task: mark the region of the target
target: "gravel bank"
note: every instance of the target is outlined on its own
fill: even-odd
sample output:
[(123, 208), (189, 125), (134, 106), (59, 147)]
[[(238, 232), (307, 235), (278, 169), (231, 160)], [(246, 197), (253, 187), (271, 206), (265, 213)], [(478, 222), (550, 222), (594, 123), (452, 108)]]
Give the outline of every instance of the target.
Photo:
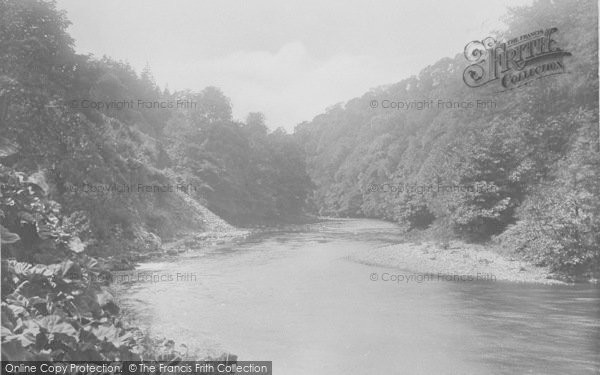
[(475, 279), (479, 275), (491, 275), (494, 281), (505, 281), (529, 283), (558, 284), (564, 284), (564, 282), (554, 279), (551, 273), (546, 268), (538, 267), (523, 261), (506, 257), (480, 245), (467, 244), (460, 242), (452, 242), (446, 249), (432, 242), (426, 242), (419, 244), (405, 243), (371, 249), (366, 252), (353, 252), (350, 256), (351, 260), (374, 266), (388, 267), (420, 274), (470, 276)]

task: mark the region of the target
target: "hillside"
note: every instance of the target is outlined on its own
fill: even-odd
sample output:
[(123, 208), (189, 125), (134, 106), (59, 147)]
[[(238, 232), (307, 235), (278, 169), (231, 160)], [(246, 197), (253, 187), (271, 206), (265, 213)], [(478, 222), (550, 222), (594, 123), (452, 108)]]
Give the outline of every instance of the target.
[(296, 128), (295, 134), (304, 146), (310, 175), (316, 185), (314, 199), (321, 215), (380, 218), (398, 222), (408, 231), (425, 229), (440, 241), (456, 238), (472, 241), (495, 240), (509, 251), (518, 253), (540, 265), (549, 265), (555, 270), (579, 274), (598, 271), (600, 248), (600, 141), (598, 134), (598, 94), (597, 17), (597, 4), (593, 1), (536, 1), (532, 6), (513, 9), (506, 17), (508, 29), (493, 35), (496, 40), (506, 40), (538, 30), (556, 27), (558, 31), (553, 36), (558, 46), (572, 55), (564, 58), (567, 73), (536, 80), (527, 85), (500, 92), (501, 86), (468, 87), (463, 81), (463, 72), (469, 63), (462, 54), (442, 59), (421, 71), (419, 75), (371, 91), (342, 105), (338, 105)]
[[(209, 209), (232, 224), (250, 226), (294, 215), (303, 215), (305, 201), (311, 187), (304, 165), (304, 157), (291, 136), (280, 130), (269, 132), (260, 113), (251, 113), (245, 122), (234, 121), (230, 101), (217, 88), (209, 87), (199, 91), (170, 92), (156, 86), (149, 66), (138, 75), (127, 63), (110, 59), (79, 55), (74, 52), (74, 42), (66, 31), (69, 22), (51, 1), (1, 1), (0, 6), (0, 45), (3, 52), (0, 56), (0, 169), (2, 226), (23, 240), (5, 247), (2, 252), (26, 260), (47, 263), (60, 259), (55, 240), (64, 241), (74, 235), (92, 255), (118, 254), (130, 250), (155, 250), (162, 240), (174, 239), (178, 233), (205, 230)], [(29, 187), (32, 196), (22, 197), (22, 187)]]

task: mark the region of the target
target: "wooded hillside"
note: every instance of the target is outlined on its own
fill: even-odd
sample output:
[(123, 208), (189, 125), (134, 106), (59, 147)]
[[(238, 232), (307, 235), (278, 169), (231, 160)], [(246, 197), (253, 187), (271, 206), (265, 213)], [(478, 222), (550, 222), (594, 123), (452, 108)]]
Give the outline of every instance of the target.
[[(498, 40), (508, 40), (541, 29), (558, 28), (555, 38), (559, 47), (573, 55), (563, 58), (567, 73), (538, 79), (528, 85), (501, 92), (499, 84), (472, 88), (463, 83), (463, 71), (469, 63), (461, 52), (453, 58), (445, 58), (422, 70), (419, 75), (371, 91), (362, 96), (331, 108), (325, 113), (297, 127), (296, 134), (304, 145), (310, 174), (317, 187), (315, 195), (316, 204), (322, 215), (361, 216), (394, 220), (408, 229), (429, 228), (440, 238), (458, 237), (471, 240), (497, 239), (508, 248), (523, 254), (540, 264), (550, 265), (557, 270), (579, 273), (598, 267), (600, 248), (600, 155), (598, 131), (598, 72), (597, 3), (593, 1), (537, 1), (531, 6), (511, 10), (506, 17), (508, 29), (493, 36)], [(399, 108), (381, 108), (400, 101)], [(469, 109), (464, 103), (473, 103)]]

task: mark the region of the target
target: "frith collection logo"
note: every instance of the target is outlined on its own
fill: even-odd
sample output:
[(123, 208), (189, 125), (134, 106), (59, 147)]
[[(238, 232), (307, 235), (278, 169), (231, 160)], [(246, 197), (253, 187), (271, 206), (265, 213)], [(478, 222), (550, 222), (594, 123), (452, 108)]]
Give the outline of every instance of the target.
[(494, 38), (489, 37), (481, 41), (473, 41), (466, 45), (464, 52), (466, 58), (471, 64), (463, 71), (463, 80), (469, 87), (479, 87), (498, 80), (503, 91), (525, 85), (537, 79), (566, 72), (563, 61), (564, 56), (571, 56), (571, 53), (564, 51), (557, 46), (557, 42), (552, 38), (558, 31), (557, 27), (544, 30), (538, 30), (504, 42), (497, 42)]

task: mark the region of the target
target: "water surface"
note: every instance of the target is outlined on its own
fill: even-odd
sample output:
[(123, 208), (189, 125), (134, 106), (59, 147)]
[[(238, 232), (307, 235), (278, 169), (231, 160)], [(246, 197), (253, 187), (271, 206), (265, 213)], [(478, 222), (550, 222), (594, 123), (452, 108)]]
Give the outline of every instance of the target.
[[(373, 220), (339, 220), (301, 227), (297, 230), (262, 235), (202, 253), (191, 251), (172, 261), (143, 264), (137, 272), (163, 276), (160, 282), (132, 282), (118, 286), (121, 301), (139, 323), (153, 334), (200, 348), (211, 348), (237, 354), (240, 360), (273, 360), (274, 373), (283, 375), (334, 374), (599, 374), (600, 363), (600, 289), (592, 286), (549, 286), (494, 282), (468, 282), (434, 281), (396, 283), (380, 280), (384, 273), (410, 275), (410, 271), (364, 265), (349, 260), (348, 253), (402, 241), (395, 225)], [(372, 281), (372, 274), (378, 274), (378, 280)]]

